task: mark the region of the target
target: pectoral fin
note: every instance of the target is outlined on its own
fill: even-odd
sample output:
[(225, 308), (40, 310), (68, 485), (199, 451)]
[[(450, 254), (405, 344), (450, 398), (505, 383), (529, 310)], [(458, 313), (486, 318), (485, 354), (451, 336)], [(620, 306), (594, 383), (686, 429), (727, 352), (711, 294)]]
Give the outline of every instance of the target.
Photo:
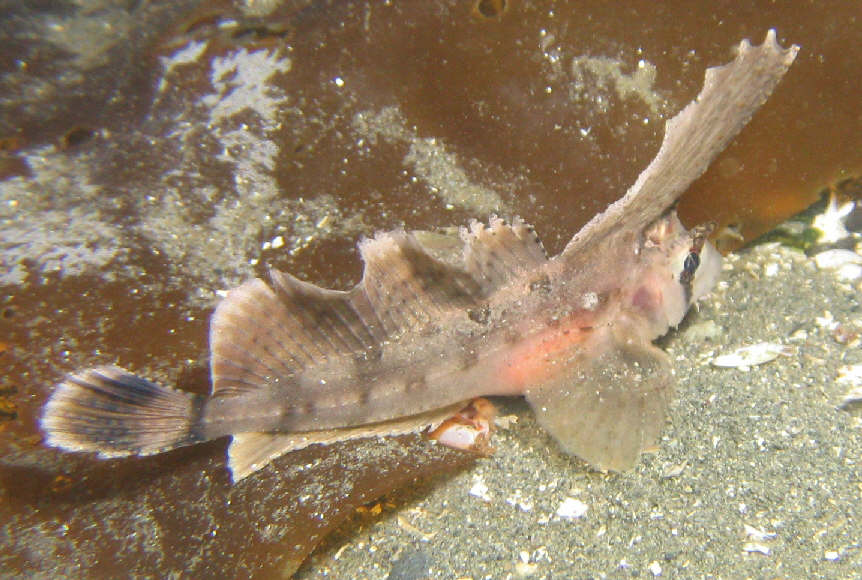
[[(557, 361), (560, 371), (543, 384), (527, 390), (526, 397), (536, 414), (539, 422), (558, 442), (568, 452), (578, 456), (597, 468), (618, 471), (628, 470), (634, 466), (641, 451), (655, 442), (664, 424), (665, 411), (672, 392), (673, 376), (667, 355), (647, 341), (615, 338), (613, 333), (606, 331), (593, 338), (576, 353), (570, 353), (567, 359)], [(621, 337), (627, 334), (617, 329), (616, 335)]]

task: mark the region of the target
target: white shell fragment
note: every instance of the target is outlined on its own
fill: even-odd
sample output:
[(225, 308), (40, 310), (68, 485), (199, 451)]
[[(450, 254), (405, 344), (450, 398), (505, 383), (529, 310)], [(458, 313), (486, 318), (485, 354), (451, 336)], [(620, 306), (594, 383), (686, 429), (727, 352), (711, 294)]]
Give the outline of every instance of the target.
[(835, 243), (849, 236), (850, 234), (845, 226), (846, 219), (853, 210), (855, 206), (855, 201), (849, 201), (839, 205), (838, 200), (834, 194), (830, 196), (829, 204), (822, 214), (816, 215), (812, 223), (812, 227), (820, 232), (819, 243), (826, 244)]
[(475, 497), (487, 502), (492, 500), (489, 494), (489, 489), (480, 475), (474, 475), (473, 480), (473, 484), (468, 494)]
[(862, 364), (844, 365), (838, 369), (838, 375), (835, 381), (842, 384), (847, 384), (854, 387), (862, 387)]
[(743, 545), (743, 551), (749, 553), (759, 553), (765, 555), (769, 555), (771, 552), (770, 548), (764, 544), (757, 542), (748, 542)]
[(791, 356), (795, 355), (797, 351), (796, 347), (792, 346), (766, 342), (763, 342), (740, 348), (730, 353), (717, 356), (711, 361), (714, 366), (722, 367), (735, 368), (746, 371), (751, 367), (769, 362), (775, 359), (779, 356)]
[(760, 542), (773, 539), (777, 537), (777, 534), (773, 532), (767, 532), (761, 529), (755, 527), (748, 524), (744, 524), (743, 528), (745, 533), (751, 540), (756, 542)]
[(570, 497), (567, 497), (556, 510), (556, 515), (561, 518), (570, 519), (577, 519), (585, 516), (588, 510), (588, 506), (581, 501)]
[(831, 270), (835, 271), (838, 278), (842, 280), (854, 280), (862, 277), (862, 256), (850, 250), (842, 249), (832, 249), (821, 252), (814, 257), (816, 263), (819, 269), (824, 270)]
[(836, 379), (836, 383), (850, 385), (852, 388), (845, 396), (839, 407), (846, 407), (853, 404), (862, 403), (862, 364), (855, 364), (851, 365), (846, 365), (838, 369), (838, 375)]
[(841, 405), (843, 407), (845, 407), (853, 404), (862, 403), (862, 387), (856, 387), (856, 388), (847, 393)]

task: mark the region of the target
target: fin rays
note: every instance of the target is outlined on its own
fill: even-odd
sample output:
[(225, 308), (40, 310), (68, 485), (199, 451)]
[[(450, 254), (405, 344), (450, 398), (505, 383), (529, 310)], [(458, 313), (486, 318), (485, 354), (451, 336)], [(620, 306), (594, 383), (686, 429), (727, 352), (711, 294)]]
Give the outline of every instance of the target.
[(462, 229), (462, 236), (466, 243), (464, 259), (467, 270), (473, 275), (486, 294), (490, 293), (528, 271), (536, 269), (547, 261), (547, 256), (540, 240), (531, 227), (517, 216), (509, 226), (500, 218), (492, 215), (488, 226), (474, 220), (468, 229)]
[(641, 173), (626, 194), (602, 213), (592, 218), (569, 242), (560, 258), (570, 259), (597, 243), (625, 221), (626, 227), (645, 226), (658, 217), (704, 172), (713, 160), (742, 129), (771, 93), (793, 62), (799, 49), (795, 45), (785, 49), (777, 44), (775, 29), (770, 29), (761, 45), (753, 46), (745, 39), (739, 44), (737, 57), (728, 64), (706, 69), (703, 87), (697, 97), (665, 124), (665, 133), (659, 150), (652, 162)]
[(426, 251), (414, 235), (403, 231), (383, 233), (360, 243), (359, 249), (365, 264), (362, 281), (348, 292), (323, 289), (276, 270), (270, 272), (271, 286), (258, 279), (250, 281), (229, 292), (213, 314), (210, 332), (213, 390), (218, 395), (235, 395), (274, 383), (283, 383), (293, 379), (305, 368), (344, 356), (354, 357), (378, 350), (384, 341), (397, 339), (406, 332), (417, 332), (482, 301), (496, 289), (530, 269), (538, 268), (548, 260), (540, 243), (530, 227), (517, 218), (509, 225), (494, 216), (486, 227), (475, 222), (463, 234), (462, 266), (442, 261)]
[(234, 483), (267, 465), (284, 454), (316, 444), (328, 444), (333, 442), (385, 435), (395, 435), (419, 432), (427, 428), (433, 429), (465, 407), (466, 401), (442, 408), (397, 420), (355, 427), (311, 432), (283, 433), (240, 433), (234, 435), (228, 450), (228, 464)]
[(202, 441), (193, 431), (203, 398), (182, 391), (166, 388), (138, 377), (118, 367), (99, 367), (69, 376), (58, 386), (44, 410), (41, 423), (48, 445), (72, 451), (96, 452), (103, 458), (154, 454)]
[(600, 352), (597, 357), (589, 360), (577, 355), (564, 362), (564, 370), (547, 383), (529, 388), (526, 396), (540, 423), (566, 451), (578, 456), (597, 468), (624, 472), (634, 466), (641, 451), (655, 442), (664, 425), (666, 408), (672, 391), (673, 379), (666, 353), (651, 344), (617, 340), (611, 336), (603, 336), (584, 348)]

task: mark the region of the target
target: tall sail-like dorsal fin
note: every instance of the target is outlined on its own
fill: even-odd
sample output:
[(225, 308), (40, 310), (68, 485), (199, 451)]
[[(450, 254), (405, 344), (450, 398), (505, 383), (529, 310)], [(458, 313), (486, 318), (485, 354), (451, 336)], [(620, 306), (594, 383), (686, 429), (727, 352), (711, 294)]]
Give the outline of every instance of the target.
[(769, 30), (763, 45), (752, 47), (746, 39), (740, 43), (736, 58), (728, 64), (707, 69), (704, 84), (697, 98), (666, 123), (664, 139), (656, 156), (624, 196), (590, 221), (573, 237), (560, 257), (576, 256), (615, 229), (622, 227), (638, 232), (660, 216), (705, 171), (712, 161), (744, 127), (754, 113), (765, 101), (794, 60), (799, 48), (795, 45), (785, 50), (777, 44), (775, 30)]
[(469, 228), (462, 228), (461, 235), (465, 243), (464, 256), (464, 264), (467, 271), (481, 285), (483, 292), (487, 295), (527, 272), (535, 269), (547, 262), (547, 256), (541, 242), (532, 227), (516, 216), (509, 225), (496, 216), (492, 216), (488, 226), (475, 220), (470, 223)]

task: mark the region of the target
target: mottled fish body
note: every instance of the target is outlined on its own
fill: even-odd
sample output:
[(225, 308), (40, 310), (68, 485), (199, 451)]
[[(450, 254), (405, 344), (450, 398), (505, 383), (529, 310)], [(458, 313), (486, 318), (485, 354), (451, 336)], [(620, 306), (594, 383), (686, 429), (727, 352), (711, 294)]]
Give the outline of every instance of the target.
[(358, 245), (365, 267), (361, 282), (350, 291), (326, 290), (273, 269), (268, 283), (256, 278), (230, 291), (214, 312), (210, 328), (212, 396), (203, 397), (160, 386), (113, 366), (75, 373), (58, 385), (41, 418), (47, 444), (68, 450), (96, 452), (102, 457), (152, 454), (224, 436), (233, 436), (228, 459), (234, 479), (240, 479), (282, 454), (304, 446), (378, 434), (399, 434), (436, 426), (477, 397), (485, 395), (525, 395), (543, 425), (566, 450), (603, 469), (624, 470), (659, 436), (673, 384), (671, 364), (652, 341), (680, 322), (691, 305), (713, 287), (720, 270), (720, 256), (706, 240), (708, 228), (685, 229), (670, 207), (762, 104), (793, 61), (797, 48), (781, 49), (772, 30), (762, 45), (753, 48), (744, 40), (733, 63), (708, 70), (699, 98), (668, 122), (660, 151), (627, 194), (579, 231), (561, 254), (548, 259), (535, 232), (520, 219), (470, 223), (456, 238), (402, 231), (380, 233)]

